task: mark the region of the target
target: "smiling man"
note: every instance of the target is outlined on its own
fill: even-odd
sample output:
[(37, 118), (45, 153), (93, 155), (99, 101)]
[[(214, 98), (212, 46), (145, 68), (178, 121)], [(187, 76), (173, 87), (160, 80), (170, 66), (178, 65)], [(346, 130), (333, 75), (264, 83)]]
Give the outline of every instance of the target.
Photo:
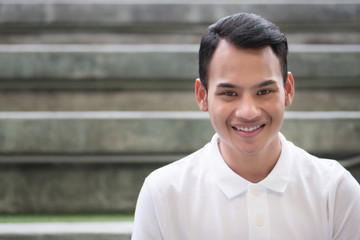
[(210, 143), (191, 155), (155, 171), (147, 177), (138, 199), (132, 240), (154, 239), (173, 240), (204, 239), (208, 240), (233, 239), (304, 239), (308, 240), (331, 239), (360, 239), (360, 186), (352, 176), (337, 161), (318, 158), (293, 145), (279, 131), (283, 121), (285, 108), (291, 105), (294, 94), (294, 79), (287, 69), (287, 41), (285, 35), (272, 23), (256, 15), (242, 13), (223, 18), (210, 27), (202, 39), (199, 52), (199, 66), (200, 78), (195, 81), (196, 99), (201, 110), (209, 113), (212, 125), (216, 132)]
[[(258, 49), (239, 48), (233, 45), (232, 40), (221, 39), (218, 44), (208, 68), (208, 75), (201, 79), (207, 79), (208, 85), (196, 80), (196, 96), (201, 110), (209, 112), (213, 127), (219, 136), (219, 148), (224, 160), (233, 171), (251, 182), (259, 182), (268, 175), (278, 160), (281, 150), (281, 146), (278, 133), (283, 120), (285, 107), (290, 105), (294, 92), (294, 84), (290, 72), (284, 81), (281, 68), (287, 68), (282, 65), (270, 46), (266, 46)], [(282, 47), (287, 47), (284, 43)]]

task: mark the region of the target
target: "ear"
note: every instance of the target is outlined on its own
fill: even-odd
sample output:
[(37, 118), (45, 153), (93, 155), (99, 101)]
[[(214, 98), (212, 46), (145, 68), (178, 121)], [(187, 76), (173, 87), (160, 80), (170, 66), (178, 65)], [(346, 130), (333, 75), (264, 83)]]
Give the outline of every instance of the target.
[(291, 105), (294, 95), (295, 91), (294, 86), (294, 80), (292, 75), (291, 72), (288, 72), (288, 76), (286, 81), (285, 84), (285, 106), (287, 107)]
[(201, 111), (207, 112), (208, 111), (207, 96), (207, 92), (205, 88), (199, 78), (197, 78), (195, 84), (195, 93), (197, 102), (199, 107)]

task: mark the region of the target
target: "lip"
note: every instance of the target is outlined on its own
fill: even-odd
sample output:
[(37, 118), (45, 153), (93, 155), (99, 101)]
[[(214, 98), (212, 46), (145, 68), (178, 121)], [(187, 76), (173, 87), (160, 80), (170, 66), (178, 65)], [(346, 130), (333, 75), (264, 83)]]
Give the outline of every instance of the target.
[(263, 128), (264, 128), (266, 124), (253, 124), (251, 125), (240, 125), (242, 126), (236, 125), (232, 126), (232, 129), (239, 135), (243, 137), (251, 137), (255, 136), (260, 132), (261, 132)]

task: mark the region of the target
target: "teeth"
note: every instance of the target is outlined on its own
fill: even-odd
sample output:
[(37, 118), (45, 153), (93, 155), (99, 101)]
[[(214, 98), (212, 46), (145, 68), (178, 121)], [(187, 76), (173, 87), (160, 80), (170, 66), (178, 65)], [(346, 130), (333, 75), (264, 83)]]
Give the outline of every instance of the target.
[(235, 127), (238, 131), (251, 132), (256, 130), (262, 126), (263, 125), (259, 125), (257, 126), (248, 128), (246, 127)]

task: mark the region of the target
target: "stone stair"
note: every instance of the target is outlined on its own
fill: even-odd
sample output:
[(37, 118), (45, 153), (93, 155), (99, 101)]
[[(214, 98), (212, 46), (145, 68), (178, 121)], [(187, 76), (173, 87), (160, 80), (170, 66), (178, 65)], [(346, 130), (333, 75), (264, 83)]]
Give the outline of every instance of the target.
[(132, 223), (128, 222), (111, 222), (107, 223), (31, 223), (9, 224), (0, 224), (0, 240), (17, 240), (21, 239), (34, 240), (40, 240), (44, 239), (51, 240), (69, 240), (73, 239), (80, 240), (130, 240), (132, 228)]
[[(152, 169), (177, 159), (202, 147), (214, 133), (207, 115), (200, 112), (2, 112), (0, 116), (1, 142), (5, 143), (1, 147), (0, 163), (2, 198), (0, 212), (10, 213), (14, 211), (23, 212), (126, 212), (133, 210), (138, 191), (144, 178)], [(360, 112), (287, 112), (285, 122), (282, 131), (288, 138), (307, 150), (319, 155), (342, 159), (358, 155), (360, 138), (359, 130), (360, 120)]]
[[(221, 4), (213, 0), (204, 0), (173, 2), (166, 0), (117, 1), (103, 0), (55, 0), (50, 2), (45, 0), (0, 0), (0, 213), (92, 213), (133, 212), (139, 190), (145, 177), (154, 169), (176, 160), (203, 146), (209, 140), (213, 133), (207, 114), (199, 112), (195, 100), (193, 87), (197, 72), (197, 52), (200, 39), (207, 26), (223, 16), (242, 11), (257, 13), (280, 25), (287, 35), (290, 43), (289, 70), (294, 74), (296, 89), (294, 103), (287, 113), (282, 131), (289, 140), (317, 155), (337, 159), (360, 181), (360, 67), (360, 1), (305, 0), (297, 4), (289, 0), (267, 1), (227, 1)], [(84, 234), (30, 233), (1, 232), (11, 225), (0, 226), (0, 239), (42, 239), (46, 235), (47, 239), (116, 239), (129, 239), (131, 230), (125, 234), (117, 233), (113, 236)], [(84, 228), (92, 229), (91, 224)]]
[[(339, 2), (327, 0), (293, 2), (285, 0), (277, 1), (226, 1), (220, 4), (215, 1), (206, 1), (202, 0), (179, 2), (164, 0), (148, 0), (131, 2), (123, 0), (111, 1), (85, 0), (70, 1), (60, 0), (48, 2), (44, 0), (19, 0), (13, 1), (1, 0), (0, 29), (1, 58), (0, 111), (166, 111), (170, 110), (191, 111), (197, 110), (193, 95), (193, 82), (197, 75), (196, 53), (201, 36), (208, 25), (223, 16), (240, 11), (249, 11), (262, 15), (280, 25), (287, 35), (292, 48), (290, 55), (297, 59), (289, 64), (295, 76), (297, 89), (295, 105), (290, 110), (313, 111), (360, 110), (354, 85), (358, 87), (358, 67), (352, 67), (359, 57), (360, 27), (360, 14), (359, 1), (345, 1)], [(352, 99), (346, 102), (330, 100), (346, 98)], [(314, 84), (317, 88), (315, 94), (309, 94), (309, 87), (313, 93)]]
[(50, 2), (43, 0), (0, 0), (1, 8), (2, 42), (20, 44), (27, 43), (54, 43), (71, 44), (75, 43), (140, 44), (198, 43), (201, 36), (207, 26), (223, 16), (239, 12), (254, 12), (271, 20), (282, 27), (292, 43), (325, 43), (358, 44), (359, 38), (359, 0), (352, 0), (339, 1), (333, 0), (304, 0), (296, 2), (289, 0), (257, 0), (253, 1), (241, 0), (228, 0), (220, 2), (213, 0), (177, 1), (163, 0), (143, 0), (137, 1), (115, 0), (54, 0)]
[[(2, 80), (0, 91), (7, 93), (2, 96), (1, 110), (13, 111), (24, 110), (77, 110), (76, 106), (82, 110), (108, 110), (107, 105), (110, 100), (118, 100), (109, 108), (119, 110), (169, 110), (173, 105), (164, 100), (164, 93), (167, 99), (172, 99), (173, 92), (180, 106), (178, 110), (197, 110), (193, 95), (194, 81), (197, 75), (197, 45), (158, 45), (0, 45), (0, 76)], [(358, 93), (354, 88), (360, 88), (360, 68), (354, 67), (353, 63), (360, 62), (360, 45), (303, 45), (290, 45), (289, 66), (294, 75), (299, 96), (295, 95), (300, 100), (295, 100), (296, 106), (293, 110), (305, 110), (310, 107), (319, 110), (359, 110)], [(340, 101), (332, 101), (335, 105), (324, 102), (318, 102), (318, 94), (305, 95), (309, 89), (320, 93), (328, 98), (346, 98), (345, 104)], [(100, 94), (103, 98), (103, 105), (95, 104), (95, 108), (90, 105), (101, 98), (101, 96), (92, 98), (92, 92), (106, 91)], [(64, 93), (66, 97), (57, 103), (62, 94), (49, 94), (49, 90)], [(40, 109), (36, 107), (36, 101), (44, 101)], [(90, 103), (75, 99), (82, 97), (88, 99)], [(11, 101), (17, 97), (24, 101)], [(29, 94), (28, 91), (36, 91), (36, 94)], [(77, 91), (70, 95), (69, 91)], [(152, 104), (143, 104), (148, 101)], [(105, 95), (110, 91), (110, 96)], [(126, 97), (120, 97), (124, 93)], [(65, 100), (69, 98), (74, 101)], [(11, 97), (14, 93), (16, 97)], [(70, 107), (71, 103), (75, 105)]]

